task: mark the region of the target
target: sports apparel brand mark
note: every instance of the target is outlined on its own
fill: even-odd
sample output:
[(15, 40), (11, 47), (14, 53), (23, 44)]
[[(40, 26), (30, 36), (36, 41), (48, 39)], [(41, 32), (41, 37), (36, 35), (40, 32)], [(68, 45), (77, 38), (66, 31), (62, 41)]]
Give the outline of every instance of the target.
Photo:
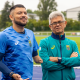
[(55, 48), (55, 45), (54, 45), (50, 48), (53, 49)]
[(16, 41), (15, 44), (16, 45), (20, 42), (18, 41)]

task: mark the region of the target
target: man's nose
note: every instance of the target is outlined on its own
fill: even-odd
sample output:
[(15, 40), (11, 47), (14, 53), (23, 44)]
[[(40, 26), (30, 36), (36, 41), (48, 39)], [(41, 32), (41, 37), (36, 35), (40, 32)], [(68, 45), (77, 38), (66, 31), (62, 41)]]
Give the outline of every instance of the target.
[(57, 24), (55, 25), (60, 25), (57, 21)]
[(28, 15), (24, 13), (22, 13), (22, 16), (28, 18)]

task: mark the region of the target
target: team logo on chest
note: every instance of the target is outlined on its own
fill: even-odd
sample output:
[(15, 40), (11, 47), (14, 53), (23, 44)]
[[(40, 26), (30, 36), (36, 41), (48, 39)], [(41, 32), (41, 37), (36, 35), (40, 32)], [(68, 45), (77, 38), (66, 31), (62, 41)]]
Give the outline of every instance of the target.
[(29, 36), (26, 36), (28, 43), (29, 41), (29, 45), (31, 48), (32, 44)]
[(66, 45), (66, 49), (69, 50), (70, 50), (70, 46), (68, 45)]
[(32, 46), (31, 40), (28, 40), (30, 47)]

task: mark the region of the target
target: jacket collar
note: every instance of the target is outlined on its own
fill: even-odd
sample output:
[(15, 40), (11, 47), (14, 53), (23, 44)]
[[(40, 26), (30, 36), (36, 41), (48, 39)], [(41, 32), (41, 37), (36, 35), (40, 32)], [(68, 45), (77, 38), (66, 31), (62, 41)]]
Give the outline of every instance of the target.
[(51, 36), (52, 38), (60, 40), (61, 39), (62, 40), (66, 39), (65, 38), (65, 34), (60, 36), (62, 37), (60, 38), (59, 35), (56, 35), (52, 32)]

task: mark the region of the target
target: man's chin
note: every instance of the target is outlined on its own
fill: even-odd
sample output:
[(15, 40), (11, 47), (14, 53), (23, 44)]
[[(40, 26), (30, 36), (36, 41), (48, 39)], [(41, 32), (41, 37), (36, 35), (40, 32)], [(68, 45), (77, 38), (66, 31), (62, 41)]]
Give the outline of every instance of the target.
[(27, 24), (26, 23), (24, 24), (16, 24), (22, 27), (23, 27)]
[(16, 23), (19, 27), (20, 26), (24, 27), (27, 23), (28, 22), (21, 22), (15, 21), (15, 25)]

